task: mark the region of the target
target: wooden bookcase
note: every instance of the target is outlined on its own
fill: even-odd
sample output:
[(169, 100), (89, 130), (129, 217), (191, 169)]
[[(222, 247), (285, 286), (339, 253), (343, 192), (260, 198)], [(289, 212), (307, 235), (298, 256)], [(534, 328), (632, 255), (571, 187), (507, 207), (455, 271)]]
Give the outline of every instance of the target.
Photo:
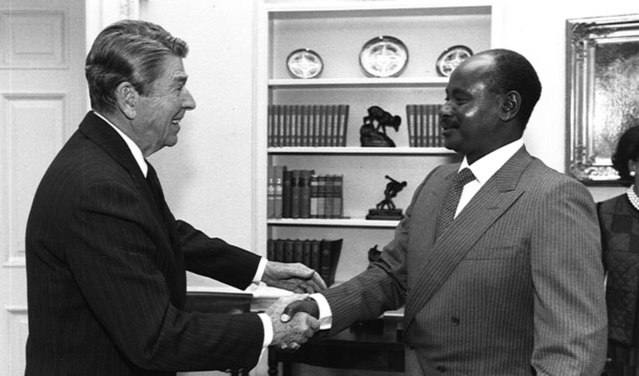
[[(392, 237), (397, 221), (380, 221), (363, 219), (370, 209), (383, 199), (387, 174), (399, 181), (406, 181), (407, 185), (394, 200), (397, 207), (405, 210), (416, 187), (435, 166), (459, 158), (445, 148), (409, 147), (406, 114), (406, 104), (443, 104), (447, 77), (438, 76), (435, 64), (440, 54), (449, 47), (462, 44), (477, 52), (491, 47), (494, 32), (491, 20), (496, 12), (493, 3), (480, 6), (456, 2), (437, 3), (385, 1), (266, 1), (258, 6), (258, 74), (256, 104), (258, 109), (256, 135), (259, 146), (257, 159), (264, 171), (255, 182), (264, 195), (263, 204), (266, 208), (267, 167), (273, 165), (285, 165), (290, 169), (314, 169), (316, 174), (340, 174), (344, 176), (343, 206), (345, 219), (271, 219), (263, 218), (263, 245), (268, 238), (331, 239), (343, 238), (344, 242), (336, 275), (336, 281), (343, 281), (366, 269), (368, 249), (377, 244), (380, 250)], [(346, 104), (350, 105), (346, 147), (267, 147), (267, 107), (271, 104)], [(408, 65), (398, 78), (372, 78), (365, 75), (359, 65), (359, 52), (368, 40), (379, 35), (393, 36), (403, 41), (409, 52)], [(403, 121), (397, 132), (387, 128), (387, 134), (398, 146), (394, 148), (360, 148), (359, 131), (368, 107), (377, 105), (394, 115), (400, 115)], [(286, 59), (289, 53), (299, 48), (311, 48), (323, 58), (324, 68), (320, 77), (311, 79), (291, 78), (286, 68)]]

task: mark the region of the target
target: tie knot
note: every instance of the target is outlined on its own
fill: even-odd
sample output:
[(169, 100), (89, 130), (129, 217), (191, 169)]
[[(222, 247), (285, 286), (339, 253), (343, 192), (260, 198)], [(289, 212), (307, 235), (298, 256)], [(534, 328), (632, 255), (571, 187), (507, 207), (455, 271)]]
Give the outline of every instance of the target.
[(474, 180), (475, 180), (475, 176), (469, 168), (464, 168), (457, 174), (455, 178), (456, 180), (460, 185), (460, 186), (464, 186), (468, 183)]

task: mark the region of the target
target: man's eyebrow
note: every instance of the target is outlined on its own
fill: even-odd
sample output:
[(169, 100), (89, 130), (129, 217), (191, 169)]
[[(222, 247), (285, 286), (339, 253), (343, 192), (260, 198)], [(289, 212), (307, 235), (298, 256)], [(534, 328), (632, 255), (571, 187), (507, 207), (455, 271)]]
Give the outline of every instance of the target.
[(185, 73), (176, 73), (173, 78), (173, 81), (179, 84), (183, 84), (187, 81), (188, 77), (189, 76)]

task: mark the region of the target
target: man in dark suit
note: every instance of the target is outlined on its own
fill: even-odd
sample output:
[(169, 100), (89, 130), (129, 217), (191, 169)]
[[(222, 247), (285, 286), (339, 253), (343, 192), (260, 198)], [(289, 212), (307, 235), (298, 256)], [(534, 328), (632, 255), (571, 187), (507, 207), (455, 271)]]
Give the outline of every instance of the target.
[(210, 238), (184, 221), (176, 220), (167, 206), (155, 170), (144, 159), (164, 147), (176, 144), (181, 121), (187, 111), (195, 108), (195, 101), (185, 86), (187, 78), (182, 61), (187, 52), (187, 45), (157, 25), (141, 21), (121, 21), (106, 28), (97, 38), (86, 59), (86, 72), (93, 111), (88, 113), (77, 130), (55, 158), (39, 185), (28, 220), (26, 236), (29, 330), (26, 375), (79, 375), (83, 376), (172, 375), (177, 371), (249, 369), (256, 365), (264, 345), (304, 343), (318, 325), (317, 320), (307, 315), (296, 316), (294, 324), (283, 324), (278, 320), (287, 300), (279, 300), (264, 313), (234, 315), (184, 312), (186, 289), (185, 269), (242, 289), (260, 280), (274, 286), (301, 292), (313, 292), (325, 288), (324, 282), (311, 270), (300, 264), (286, 264), (271, 262), (216, 238)]
[(316, 299), (293, 303), (288, 315), (303, 310), (319, 314), (323, 328), (330, 327), (329, 335), (345, 328), (358, 319), (375, 318), (386, 310), (398, 308), (405, 304), (404, 318), (406, 373), (410, 375), (482, 375), (491, 376), (544, 375), (570, 376), (599, 375), (605, 360), (607, 327), (598, 223), (592, 197), (582, 184), (549, 168), (528, 153), (521, 138), (532, 111), (540, 96), (541, 86), (534, 68), (523, 56), (508, 50), (488, 50), (466, 60), (452, 74), (446, 89), (446, 99), (440, 113), (445, 146), (463, 155), (461, 164), (443, 165), (433, 170), (418, 187), (404, 218), (397, 227), (394, 239), (386, 246), (379, 262), (374, 263), (364, 272), (339, 286), (311, 296)]

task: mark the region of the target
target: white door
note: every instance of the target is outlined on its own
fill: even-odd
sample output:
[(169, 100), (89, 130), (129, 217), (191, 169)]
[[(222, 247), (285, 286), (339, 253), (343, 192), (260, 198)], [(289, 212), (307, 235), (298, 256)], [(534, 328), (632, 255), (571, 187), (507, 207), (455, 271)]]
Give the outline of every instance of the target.
[(26, 338), (28, 333), (25, 264), (25, 226), (34, 192), (46, 168), (65, 141), (77, 127), (86, 110), (86, 88), (83, 70), (85, 51), (85, 0), (0, 0), (0, 376), (24, 375)]

